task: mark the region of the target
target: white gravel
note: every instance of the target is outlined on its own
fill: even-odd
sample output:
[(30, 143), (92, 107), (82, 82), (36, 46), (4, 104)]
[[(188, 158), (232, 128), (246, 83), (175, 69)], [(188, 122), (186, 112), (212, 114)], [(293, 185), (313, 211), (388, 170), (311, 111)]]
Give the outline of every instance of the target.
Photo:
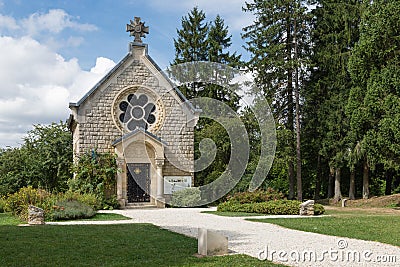
[[(218, 232), (228, 237), (229, 249), (234, 253), (246, 254), (255, 257), (267, 258), (275, 262), (293, 266), (400, 266), (400, 248), (376, 242), (330, 236), (287, 229), (271, 224), (246, 221), (243, 217), (224, 217), (200, 212), (213, 209), (195, 208), (169, 208), (165, 209), (138, 209), (103, 211), (121, 214), (131, 218), (133, 220), (108, 222), (90, 222), (96, 224), (119, 223), (150, 223), (172, 231), (196, 238), (198, 228), (204, 228)], [(89, 222), (69, 222), (66, 224), (88, 224)]]

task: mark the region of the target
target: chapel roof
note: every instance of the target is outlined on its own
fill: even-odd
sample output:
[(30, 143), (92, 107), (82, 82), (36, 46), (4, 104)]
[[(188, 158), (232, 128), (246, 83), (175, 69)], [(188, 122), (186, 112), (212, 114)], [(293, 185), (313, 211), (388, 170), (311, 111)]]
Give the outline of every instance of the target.
[[(147, 44), (131, 42), (131, 47), (144, 47), (145, 51), (144, 57), (148, 60), (171, 86), (181, 101), (187, 105), (192, 112), (201, 112), (201, 110), (196, 108), (192, 105), (178, 88), (177, 86), (148, 54), (148, 46)], [(131, 51), (112, 69), (93, 87), (77, 102), (70, 102), (69, 105), (70, 108), (78, 108), (97, 90), (121, 68), (133, 55), (132, 48)]]
[(151, 138), (159, 143), (160, 143), (163, 145), (167, 145), (167, 143), (161, 139), (161, 138), (154, 134), (140, 127), (137, 127), (136, 129), (115, 140), (112, 144), (114, 147), (125, 140), (130, 138), (140, 133), (142, 133), (146, 136)]

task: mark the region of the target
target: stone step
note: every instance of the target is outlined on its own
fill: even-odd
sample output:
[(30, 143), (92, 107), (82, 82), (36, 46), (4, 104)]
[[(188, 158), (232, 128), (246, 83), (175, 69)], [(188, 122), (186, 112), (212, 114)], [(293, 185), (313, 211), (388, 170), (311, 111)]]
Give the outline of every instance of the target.
[(157, 208), (157, 206), (153, 204), (151, 204), (147, 202), (139, 202), (137, 203), (130, 203), (126, 204), (125, 208), (128, 209), (150, 209)]

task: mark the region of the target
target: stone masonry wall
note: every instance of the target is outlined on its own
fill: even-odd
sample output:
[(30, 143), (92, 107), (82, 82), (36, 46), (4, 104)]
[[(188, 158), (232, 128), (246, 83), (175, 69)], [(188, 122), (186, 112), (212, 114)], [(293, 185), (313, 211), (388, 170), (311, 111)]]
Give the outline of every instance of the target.
[[(190, 169), (194, 156), (193, 142), (194, 138), (193, 127), (187, 127), (186, 123), (187, 119), (179, 102), (166, 88), (159, 86), (158, 80), (152, 74), (140, 57), (135, 57), (132, 61), (117, 77), (112, 79), (99, 87), (79, 108), (78, 114), (80, 118), (85, 118), (78, 122), (79, 141), (75, 143), (79, 146), (79, 153), (87, 152), (96, 148), (99, 153), (108, 152), (113, 152), (114, 148), (111, 143), (121, 137), (122, 133), (114, 123), (112, 114), (113, 110), (113, 102), (116, 96), (123, 90), (128, 87), (133, 86), (143, 85), (154, 90), (162, 99), (165, 109), (165, 120), (163, 125), (158, 131), (153, 133), (168, 144), (165, 150), (166, 158), (172, 157), (177, 154), (186, 158), (185, 169)], [(164, 163), (164, 175), (188, 175), (189, 173), (185, 171), (180, 171), (167, 161)]]

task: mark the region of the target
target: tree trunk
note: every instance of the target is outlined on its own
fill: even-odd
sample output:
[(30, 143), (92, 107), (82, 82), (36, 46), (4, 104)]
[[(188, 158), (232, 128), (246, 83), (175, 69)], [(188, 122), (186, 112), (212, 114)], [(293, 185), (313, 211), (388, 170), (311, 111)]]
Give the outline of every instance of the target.
[(354, 200), (355, 198), (355, 170), (351, 170), (350, 176), (350, 180), (349, 195), (349, 199)]
[(393, 172), (391, 170), (387, 170), (385, 174), (386, 178), (385, 176), (386, 180), (385, 195), (391, 195), (392, 189), (393, 176)]
[[(295, 176), (294, 169), (293, 154), (295, 150), (294, 145), (294, 126), (293, 103), (293, 70), (290, 66), (287, 71), (287, 128), (291, 133), (289, 141), (290, 152), (288, 165), (289, 185), (289, 199), (294, 199), (295, 189)], [(286, 36), (287, 34), (286, 43), (286, 49), (287, 61), (292, 61), (292, 41), (291, 20), (289, 12), (287, 16), (286, 27)]]
[(392, 188), (397, 189), (400, 185), (400, 176), (398, 175), (397, 175), (394, 180), (394, 184), (393, 182), (394, 187)]
[(315, 184), (314, 199), (317, 200), (320, 198), (321, 186), (321, 170), (322, 172), (321, 163), (321, 157), (318, 153), (317, 162), (317, 171)]
[(294, 179), (294, 170), (293, 161), (291, 160), (290, 159), (288, 163), (288, 167), (289, 185), (289, 192), (288, 199), (292, 200), (293, 198), (294, 200)]
[[(300, 121), (300, 101), (299, 86), (298, 75), (299, 77), (298, 71), (299, 67), (296, 65), (295, 67), (295, 86), (294, 90), (295, 92), (295, 96), (296, 130), (296, 165), (297, 193), (297, 200), (302, 201), (303, 199), (302, 192), (302, 188), (301, 165), (301, 144)], [(296, 64), (298, 59), (297, 48), (297, 22), (295, 17), (294, 26), (294, 59)]]
[(335, 188), (334, 197), (334, 202), (337, 202), (342, 199), (341, 188), (340, 184), (341, 178), (341, 170), (340, 168), (336, 168), (335, 171), (335, 179), (334, 190)]
[(366, 160), (365, 159), (363, 166), (363, 189), (362, 191), (363, 199), (368, 199), (369, 197), (369, 167)]
[(332, 167), (330, 167), (330, 171), (328, 179), (328, 198), (332, 198), (333, 196), (333, 188), (334, 172), (334, 168)]

